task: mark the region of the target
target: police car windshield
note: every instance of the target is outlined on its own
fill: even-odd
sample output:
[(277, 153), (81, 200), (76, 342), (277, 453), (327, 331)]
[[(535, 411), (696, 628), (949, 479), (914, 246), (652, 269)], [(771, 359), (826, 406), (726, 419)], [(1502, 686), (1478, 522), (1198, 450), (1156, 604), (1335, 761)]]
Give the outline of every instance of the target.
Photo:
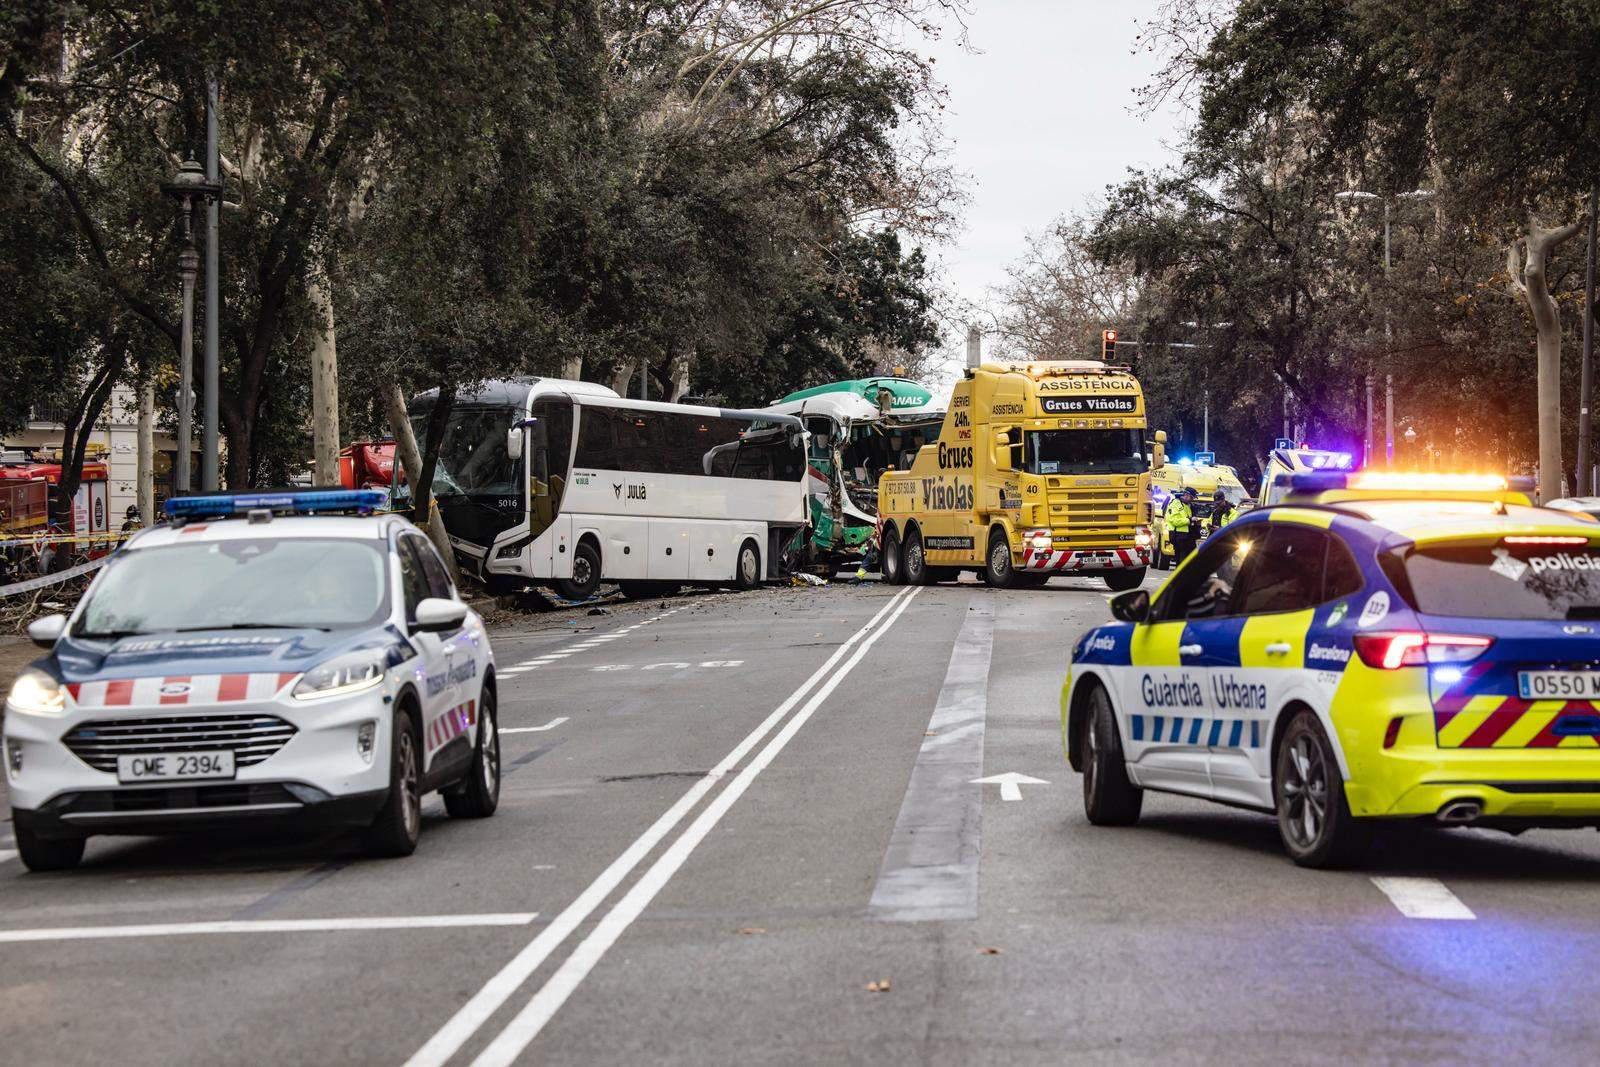
[(162, 632), (273, 627), (339, 629), (371, 626), (387, 616), (386, 555), (375, 540), (287, 538), (202, 541), (129, 551), (115, 556), (85, 606), (74, 633), (82, 637), (103, 637)]
[(1600, 550), (1580, 545), (1515, 544), (1511, 545), (1431, 546), (1410, 552), (1405, 559), (1405, 571), (1417, 609), (1425, 614), (1492, 619), (1541, 620), (1600, 619)]
[(1135, 430), (1071, 430), (1028, 431), (1025, 441), (1024, 469), (1027, 473), (1076, 475), (1091, 474), (1133, 474), (1142, 472), (1146, 466), (1142, 451), (1141, 431)]

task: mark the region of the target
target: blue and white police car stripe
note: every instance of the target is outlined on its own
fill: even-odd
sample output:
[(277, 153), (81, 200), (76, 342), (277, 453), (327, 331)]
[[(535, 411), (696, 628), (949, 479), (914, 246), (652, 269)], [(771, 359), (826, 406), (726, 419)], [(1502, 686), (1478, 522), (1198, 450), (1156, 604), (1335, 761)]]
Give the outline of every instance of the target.
[(1156, 715), (1135, 713), (1130, 716), (1131, 739), (1136, 742), (1179, 744), (1203, 747), (1260, 748), (1262, 743), (1262, 721), (1231, 718), (1214, 718), (1199, 716)]

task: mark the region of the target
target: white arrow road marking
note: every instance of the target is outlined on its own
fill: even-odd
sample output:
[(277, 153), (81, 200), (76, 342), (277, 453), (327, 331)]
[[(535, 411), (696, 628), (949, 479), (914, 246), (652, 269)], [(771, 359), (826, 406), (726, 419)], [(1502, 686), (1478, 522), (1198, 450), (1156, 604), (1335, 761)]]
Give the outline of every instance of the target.
[(558, 717), (541, 726), (533, 727), (509, 728), (500, 728), (498, 732), (502, 734), (517, 734), (531, 732), (541, 732), (550, 730), (568, 721), (569, 717)]
[(15, 850), (0, 849), (0, 862), (4, 862), (14, 858), (18, 855)]
[(1021, 784), (1050, 784), (1046, 781), (1015, 772), (1008, 772), (972, 780), (970, 784), (1000, 784), (1000, 797), (1004, 801), (1020, 801), (1022, 797)]
[(0, 930), (0, 943), (5, 943), (230, 933), (265, 933), (528, 925), (539, 913), (486, 913), (481, 914), (360, 917), (321, 919), (271, 920), (236, 920), (204, 922)]
[(1475, 914), (1441, 882), (1436, 879), (1421, 877), (1375, 876), (1370, 879), (1407, 918), (1441, 920), (1475, 920)]

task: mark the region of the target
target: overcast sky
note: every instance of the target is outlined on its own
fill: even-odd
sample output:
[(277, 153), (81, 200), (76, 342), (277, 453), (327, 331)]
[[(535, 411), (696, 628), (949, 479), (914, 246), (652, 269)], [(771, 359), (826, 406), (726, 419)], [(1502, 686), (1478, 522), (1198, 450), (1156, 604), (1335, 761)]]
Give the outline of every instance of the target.
[(971, 0), (973, 12), (967, 23), (973, 52), (963, 52), (951, 33), (933, 47), (939, 74), (950, 90), (945, 126), (956, 168), (969, 174), (971, 200), (958, 243), (939, 252), (958, 295), (975, 303), (987, 303), (990, 289), (1004, 282), (1006, 265), (1022, 254), (1026, 233), (1043, 229), (1056, 216), (1078, 208), (1122, 177), (1129, 166), (1151, 168), (1170, 159), (1181, 135), (1182, 117), (1176, 111), (1149, 117), (1134, 113), (1135, 92), (1155, 71), (1154, 59), (1134, 46), (1140, 23), (1153, 18), (1160, 0)]

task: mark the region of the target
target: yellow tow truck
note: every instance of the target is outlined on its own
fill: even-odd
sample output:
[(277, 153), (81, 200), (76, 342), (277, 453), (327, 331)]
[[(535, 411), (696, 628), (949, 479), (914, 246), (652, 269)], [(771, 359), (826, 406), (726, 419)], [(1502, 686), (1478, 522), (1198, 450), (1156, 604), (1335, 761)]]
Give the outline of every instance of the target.
[(879, 482), (879, 543), (886, 582), (920, 584), (956, 579), (962, 571), (974, 571), (995, 587), (1041, 585), (1053, 575), (1099, 575), (1113, 591), (1139, 586), (1155, 553), (1149, 513), (1149, 459), (1144, 451), (1145, 407), (1140, 383), (1129, 370), (1097, 361), (1027, 361), (985, 364), (969, 371), (955, 387), (937, 442), (921, 447), (908, 471), (885, 471)]

